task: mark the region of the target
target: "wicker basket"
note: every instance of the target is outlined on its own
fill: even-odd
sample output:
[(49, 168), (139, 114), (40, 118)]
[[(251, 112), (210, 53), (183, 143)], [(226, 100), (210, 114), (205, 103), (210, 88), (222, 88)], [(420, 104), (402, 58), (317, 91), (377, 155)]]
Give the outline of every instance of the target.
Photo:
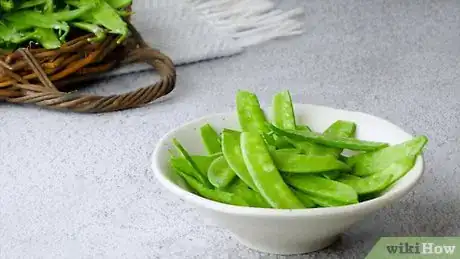
[[(142, 106), (170, 93), (174, 89), (176, 80), (176, 73), (174, 65), (170, 58), (159, 51), (151, 48), (146, 44), (136, 29), (127, 19), (130, 35), (122, 44), (117, 44), (117, 39), (115, 35), (110, 35), (103, 41), (99, 43), (91, 43), (88, 39), (95, 36), (91, 34), (74, 33), (68, 42), (56, 50), (51, 50), (32, 48), (21, 48), (9, 53), (0, 53), (0, 99), (10, 103), (25, 104), (31, 104), (54, 109), (60, 109), (78, 112), (95, 113), (117, 111)], [(83, 85), (97, 79), (100, 74), (115, 69), (121, 65), (139, 62), (150, 64), (158, 73), (161, 77), (157, 83), (125, 94), (106, 96), (88, 95), (77, 92)]]

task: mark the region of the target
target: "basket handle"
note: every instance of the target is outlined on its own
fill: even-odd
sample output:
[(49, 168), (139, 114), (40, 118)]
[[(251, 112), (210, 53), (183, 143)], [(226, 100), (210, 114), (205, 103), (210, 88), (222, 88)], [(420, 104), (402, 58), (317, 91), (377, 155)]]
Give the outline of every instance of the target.
[[(71, 110), (76, 112), (93, 113), (109, 112), (123, 110), (142, 106), (170, 93), (175, 88), (176, 76), (174, 65), (170, 58), (159, 51), (148, 47), (142, 43), (142, 47), (132, 50), (125, 63), (144, 62), (152, 66), (159, 74), (161, 78), (155, 84), (126, 93), (117, 95), (103, 96), (84, 94), (76, 92), (62, 92), (58, 90), (48, 78), (40, 65), (34, 65), (30, 64), (36, 74), (38, 75), (42, 85), (30, 84), (18, 82), (15, 86), (21, 89), (23, 94), (21, 97), (12, 97), (5, 100), (12, 103), (27, 103), (49, 108)], [(25, 55), (36, 62), (33, 57), (27, 49), (22, 49)]]

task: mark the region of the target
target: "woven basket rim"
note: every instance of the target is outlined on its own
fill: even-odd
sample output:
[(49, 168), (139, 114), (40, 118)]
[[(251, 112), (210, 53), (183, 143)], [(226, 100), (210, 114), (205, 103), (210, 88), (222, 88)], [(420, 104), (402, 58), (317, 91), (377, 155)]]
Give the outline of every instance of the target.
[[(151, 48), (145, 42), (140, 34), (128, 19), (127, 22), (130, 34), (122, 43), (118, 45), (116, 35), (109, 35), (102, 43), (92, 43), (87, 40), (95, 34), (87, 33), (82, 36), (72, 39), (56, 50), (49, 50), (42, 48), (19, 48), (5, 55), (0, 55), (0, 71), (3, 70), (3, 76), (0, 72), (0, 100), (5, 100), (12, 103), (30, 103), (40, 106), (57, 109), (65, 109), (80, 112), (106, 112), (127, 109), (141, 106), (168, 94), (175, 88), (176, 76), (175, 68), (171, 59), (159, 51)], [(141, 62), (152, 65), (160, 74), (161, 79), (154, 84), (125, 94), (106, 96), (84, 95), (74, 91), (70, 92), (62, 91), (63, 87), (73, 84), (79, 85), (83, 82), (94, 79), (99, 74), (110, 71), (123, 64)]]

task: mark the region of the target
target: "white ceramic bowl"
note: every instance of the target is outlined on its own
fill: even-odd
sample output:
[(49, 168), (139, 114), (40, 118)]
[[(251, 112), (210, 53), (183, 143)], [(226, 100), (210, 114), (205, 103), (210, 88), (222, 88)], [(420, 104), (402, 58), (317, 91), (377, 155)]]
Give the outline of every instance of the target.
[[(160, 140), (153, 154), (152, 161), (152, 168), (157, 179), (166, 189), (193, 205), (205, 216), (210, 218), (218, 225), (229, 230), (242, 244), (259, 251), (276, 254), (298, 254), (310, 252), (325, 248), (331, 244), (348, 228), (361, 219), (389, 204), (397, 201), (411, 190), (423, 174), (423, 159), (421, 155), (418, 159), (413, 169), (397, 182), (380, 197), (357, 204), (339, 207), (306, 209), (300, 210), (285, 210), (243, 207), (229, 205), (216, 202), (201, 197), (189, 192), (178, 177), (171, 173), (168, 162), (170, 155), (167, 150), (172, 147), (171, 140), (176, 137), (192, 154), (206, 154), (199, 133), (199, 129), (204, 123), (209, 123), (218, 130), (225, 128), (240, 129), (235, 112), (223, 114), (213, 114), (193, 121), (171, 131)], [(337, 120), (347, 120), (355, 122), (357, 126), (356, 136), (360, 139), (385, 142), (395, 144), (408, 140), (413, 137), (397, 126), (383, 119), (367, 114), (307, 104), (294, 104), (298, 123), (307, 124), (315, 131), (321, 132)], [(270, 108), (265, 110), (267, 118), (271, 118)]]

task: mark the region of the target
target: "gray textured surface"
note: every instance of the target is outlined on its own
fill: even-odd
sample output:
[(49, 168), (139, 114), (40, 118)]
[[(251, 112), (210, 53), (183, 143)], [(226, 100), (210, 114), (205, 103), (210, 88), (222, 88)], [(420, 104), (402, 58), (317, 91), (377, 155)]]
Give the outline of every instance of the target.
[[(387, 207), (353, 227), (340, 241), (324, 251), (294, 258), (362, 258), (380, 236), (419, 235), (460, 235), (460, 193), (460, 139), (460, 71), (460, 4), (457, 0), (433, 1), (322, 0), (300, 1), (285, 0), (284, 6), (306, 5), (308, 29), (303, 37), (269, 43), (234, 57), (178, 68), (178, 89), (167, 101), (136, 110), (100, 115), (78, 115), (0, 104), (0, 258), (278, 258), (250, 250), (237, 243), (227, 232), (201, 219), (193, 209), (162, 189), (152, 178), (149, 168), (149, 157), (159, 137), (180, 124), (209, 112), (226, 111), (234, 108), (234, 95), (237, 87), (257, 91), (263, 104), (268, 104), (273, 93), (283, 89), (292, 90), (294, 101), (319, 104), (366, 112), (386, 118), (410, 132), (426, 134), (431, 138), (426, 154), (426, 173), (418, 186), (400, 202)], [(155, 80), (153, 76), (144, 73), (109, 81), (111, 87), (102, 85), (96, 89), (101, 93), (126, 90), (128, 86)]]

